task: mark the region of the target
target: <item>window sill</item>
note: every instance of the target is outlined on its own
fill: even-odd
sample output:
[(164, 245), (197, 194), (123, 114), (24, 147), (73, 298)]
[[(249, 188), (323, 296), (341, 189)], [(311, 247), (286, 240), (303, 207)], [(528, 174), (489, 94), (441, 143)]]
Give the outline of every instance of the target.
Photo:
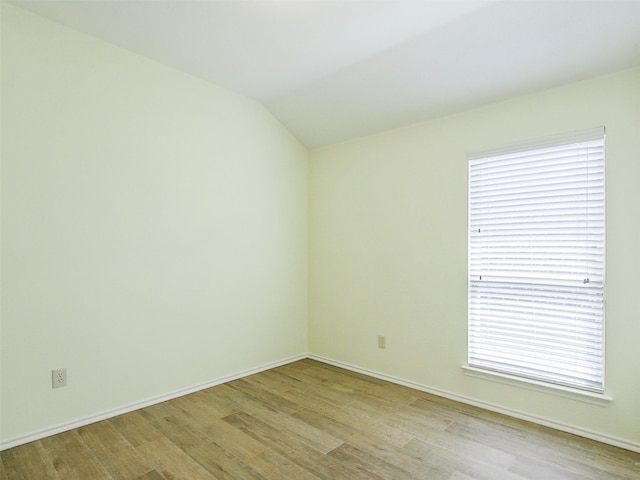
[(590, 392), (564, 386), (550, 384), (535, 380), (522, 378), (510, 375), (481, 369), (467, 365), (463, 365), (462, 368), (465, 374), (469, 376), (497, 382), (563, 397), (602, 406), (608, 406), (614, 400), (610, 396), (593, 392)]

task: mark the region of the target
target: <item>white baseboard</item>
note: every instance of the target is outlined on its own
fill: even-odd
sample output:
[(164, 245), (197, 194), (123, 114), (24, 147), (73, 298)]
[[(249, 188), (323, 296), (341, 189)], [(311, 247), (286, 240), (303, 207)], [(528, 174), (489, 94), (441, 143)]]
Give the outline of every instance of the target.
[(0, 443), (0, 451), (4, 450), (87, 425), (157, 404), (202, 390), (231, 381), (303, 359), (308, 357), (304, 354), (298, 355), (226, 376), (204, 383), (169, 393), (143, 401), (130, 404), (108, 411), (86, 417), (4, 441)]
[(632, 451), (640, 453), (640, 444), (631, 442), (608, 435), (576, 427), (541, 417), (529, 414), (433, 388), (410, 381), (313, 354), (298, 355), (226, 376), (207, 382), (140, 402), (123, 406), (119, 408), (104, 412), (7, 440), (0, 443), (0, 451), (14, 447), (103, 420), (170, 400), (218, 385), (303, 359), (307, 358), (311, 359), (421, 391), (517, 418), (573, 434)]
[(640, 444), (597, 432), (569, 425), (542, 417), (514, 410), (490, 403), (436, 389), (407, 380), (348, 364), (328, 358), (309, 353), (308, 358), (359, 373), (435, 395), (513, 417), (573, 434), (632, 451), (640, 453)]

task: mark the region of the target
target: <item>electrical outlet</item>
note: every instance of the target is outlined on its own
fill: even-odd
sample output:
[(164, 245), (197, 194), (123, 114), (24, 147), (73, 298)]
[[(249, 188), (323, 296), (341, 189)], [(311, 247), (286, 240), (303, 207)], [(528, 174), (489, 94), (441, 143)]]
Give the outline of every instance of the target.
[(379, 335), (378, 338), (378, 348), (383, 349), (387, 348), (386, 347), (386, 337), (382, 335)]
[(67, 384), (67, 371), (65, 367), (61, 369), (56, 369), (52, 370), (52, 388), (56, 388), (65, 387)]

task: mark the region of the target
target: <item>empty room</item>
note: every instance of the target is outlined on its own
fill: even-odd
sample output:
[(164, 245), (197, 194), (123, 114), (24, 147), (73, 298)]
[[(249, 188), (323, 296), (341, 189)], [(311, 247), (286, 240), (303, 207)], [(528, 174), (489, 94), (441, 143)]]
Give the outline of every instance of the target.
[(640, 0), (424, 0), (158, 0), (1, 0), (1, 186), (0, 479), (131, 480), (220, 479), (638, 480), (640, 471)]

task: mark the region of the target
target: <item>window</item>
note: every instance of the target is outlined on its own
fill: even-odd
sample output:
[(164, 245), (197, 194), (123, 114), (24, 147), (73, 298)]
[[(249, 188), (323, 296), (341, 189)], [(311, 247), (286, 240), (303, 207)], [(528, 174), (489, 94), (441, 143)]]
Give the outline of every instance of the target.
[(604, 127), (521, 145), (470, 154), (469, 160), (469, 275), (468, 364), (478, 369), (596, 392), (604, 392), (604, 327), (605, 229)]

